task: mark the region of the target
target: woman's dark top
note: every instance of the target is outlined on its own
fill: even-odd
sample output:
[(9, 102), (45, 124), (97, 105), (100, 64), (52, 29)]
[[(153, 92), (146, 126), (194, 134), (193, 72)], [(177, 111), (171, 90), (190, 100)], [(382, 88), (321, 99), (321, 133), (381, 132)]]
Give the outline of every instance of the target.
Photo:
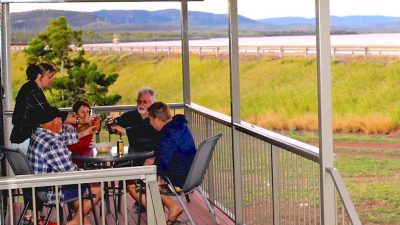
[[(18, 93), (16, 98), (16, 102), (13, 113), (12, 120), (13, 127), (10, 138), (11, 143), (21, 143), (30, 138), (32, 134), (36, 129), (39, 125), (32, 116), (32, 112), (36, 110), (43, 110), (43, 113), (46, 113), (46, 111), (50, 106), (41, 88), (33, 81), (27, 81), (21, 88)], [(68, 113), (66, 112), (62, 112), (62, 119), (64, 122), (67, 117)]]
[(183, 115), (177, 115), (161, 129), (162, 135), (159, 144), (159, 148), (156, 152), (155, 157), (155, 165), (157, 165), (157, 174), (162, 177), (167, 176), (174, 185), (182, 188), (183, 186), (196, 153), (195, 142), (187, 124), (188, 123), (186, 119)]
[(129, 142), (129, 151), (153, 151), (157, 149), (157, 144), (159, 140), (160, 136), (160, 132), (154, 129), (150, 124), (149, 118), (143, 119), (137, 110), (133, 110), (125, 113), (122, 116), (115, 118), (116, 124), (122, 127), (126, 128), (126, 132)]

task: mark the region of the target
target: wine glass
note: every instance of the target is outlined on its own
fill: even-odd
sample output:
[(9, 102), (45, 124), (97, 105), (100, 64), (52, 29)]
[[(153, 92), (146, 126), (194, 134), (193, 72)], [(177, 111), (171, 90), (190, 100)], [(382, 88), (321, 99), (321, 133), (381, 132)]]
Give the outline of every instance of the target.
[(101, 128), (101, 120), (100, 115), (99, 115), (92, 113), (91, 116), (93, 118), (92, 122), (92, 126), (94, 126), (93, 130), (97, 135), (100, 132)]

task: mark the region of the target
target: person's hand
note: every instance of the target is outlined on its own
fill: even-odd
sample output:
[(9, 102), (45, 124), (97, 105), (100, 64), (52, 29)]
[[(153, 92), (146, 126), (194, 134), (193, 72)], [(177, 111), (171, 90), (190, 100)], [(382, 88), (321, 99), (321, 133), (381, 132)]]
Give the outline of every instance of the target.
[(111, 127), (113, 124), (113, 120), (114, 120), (113, 116), (109, 115), (111, 116), (108, 116), (105, 120), (105, 124), (106, 130), (110, 132), (111, 133), (115, 131), (112, 131), (112, 127)]
[(94, 117), (88, 116), (87, 117), (81, 118), (80, 117), (79, 123), (82, 124), (90, 124), (88, 125), (92, 124), (92, 122), (94, 119)]
[(153, 165), (154, 163), (154, 161), (155, 157), (151, 157), (151, 158), (146, 159), (143, 165), (146, 166)]
[(126, 129), (118, 125), (112, 125), (111, 128), (112, 129), (119, 135), (126, 135)]

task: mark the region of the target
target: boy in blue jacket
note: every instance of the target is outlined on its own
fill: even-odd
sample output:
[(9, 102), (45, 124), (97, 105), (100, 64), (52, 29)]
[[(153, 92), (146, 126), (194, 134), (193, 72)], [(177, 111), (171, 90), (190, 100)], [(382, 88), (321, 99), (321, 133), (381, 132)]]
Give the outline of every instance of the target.
[[(176, 187), (182, 188), (183, 186), (196, 153), (195, 142), (187, 124), (188, 122), (184, 115), (176, 115), (172, 117), (169, 107), (165, 103), (159, 102), (155, 102), (147, 109), (150, 122), (154, 129), (161, 132), (161, 137), (159, 141), (158, 147), (155, 153), (155, 158), (154, 163), (157, 167), (157, 175), (161, 178), (167, 176)], [(176, 224), (178, 216), (182, 213), (182, 209), (178, 203), (170, 196), (162, 195), (161, 199), (163, 203), (169, 210), (167, 224)], [(163, 184), (162, 178), (159, 184)], [(132, 195), (135, 197), (136, 194)]]

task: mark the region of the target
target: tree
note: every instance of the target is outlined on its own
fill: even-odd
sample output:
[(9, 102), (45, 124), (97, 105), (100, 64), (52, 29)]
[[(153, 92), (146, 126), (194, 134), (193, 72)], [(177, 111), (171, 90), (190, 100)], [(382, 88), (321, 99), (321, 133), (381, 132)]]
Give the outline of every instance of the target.
[[(50, 90), (52, 95), (48, 98), (50, 103), (60, 107), (70, 106), (78, 99), (83, 99), (87, 101), (92, 105), (112, 105), (118, 102), (121, 98), (119, 94), (107, 96), (109, 86), (113, 84), (118, 79), (118, 74), (113, 74), (107, 75), (98, 70), (97, 65), (91, 63), (84, 58), (85, 53), (82, 47), (82, 31), (75, 31), (69, 26), (65, 17), (61, 17), (50, 21), (49, 25), (43, 33), (39, 33), (29, 42), (28, 46), (24, 51), (27, 57), (28, 63), (34, 63), (47, 62), (53, 64), (61, 72), (61, 77), (56, 77)], [(68, 72), (64, 77), (64, 70)], [(72, 45), (76, 50), (73, 52)]]

